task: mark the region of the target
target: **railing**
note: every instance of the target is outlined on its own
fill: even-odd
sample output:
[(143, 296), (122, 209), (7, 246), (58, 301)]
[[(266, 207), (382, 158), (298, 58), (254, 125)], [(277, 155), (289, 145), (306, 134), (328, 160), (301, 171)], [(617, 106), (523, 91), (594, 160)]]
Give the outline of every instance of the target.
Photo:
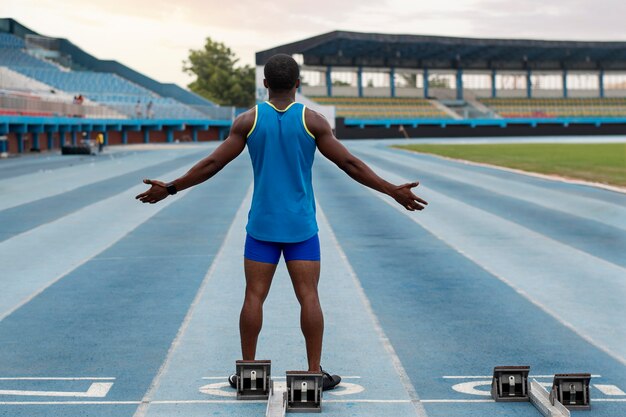
[(16, 114), (50, 116), (88, 117), (95, 118), (126, 118), (118, 112), (106, 107), (87, 104), (77, 104), (22, 97), (4, 95), (0, 95), (0, 111), (9, 111)]

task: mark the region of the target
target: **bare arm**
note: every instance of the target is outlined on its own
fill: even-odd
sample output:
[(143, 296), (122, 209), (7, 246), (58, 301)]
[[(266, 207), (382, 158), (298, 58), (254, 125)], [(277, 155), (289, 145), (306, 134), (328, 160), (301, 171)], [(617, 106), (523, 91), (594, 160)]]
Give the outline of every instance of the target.
[[(252, 127), (255, 115), (253, 108), (237, 117), (233, 123), (230, 133), (227, 139), (221, 144), (208, 156), (197, 163), (185, 174), (172, 182), (179, 191), (195, 186), (211, 178), (241, 153), (245, 147), (247, 134)], [(165, 198), (169, 195), (166, 189), (166, 183), (158, 180), (145, 179), (143, 182), (152, 186), (149, 190), (136, 196), (141, 202), (153, 204)]]
[(419, 182), (415, 182), (399, 185), (392, 184), (377, 175), (373, 170), (357, 157), (351, 154), (341, 142), (335, 137), (329, 124), (325, 118), (318, 113), (307, 108), (305, 116), (307, 126), (316, 139), (317, 146), (321, 153), (335, 164), (352, 178), (362, 184), (375, 190), (390, 196), (408, 210), (412, 211), (417, 210), (422, 210), (428, 203), (419, 197), (412, 193), (411, 189), (418, 186)]

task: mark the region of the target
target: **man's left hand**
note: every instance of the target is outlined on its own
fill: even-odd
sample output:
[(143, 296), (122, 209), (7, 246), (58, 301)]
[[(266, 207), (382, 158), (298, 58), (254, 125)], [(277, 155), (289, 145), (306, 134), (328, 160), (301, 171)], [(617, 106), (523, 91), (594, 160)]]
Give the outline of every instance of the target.
[(138, 195), (134, 197), (144, 203), (148, 203), (153, 204), (166, 198), (169, 194), (166, 188), (166, 184), (160, 181), (156, 180), (144, 179), (143, 183), (151, 185), (150, 189), (145, 192)]

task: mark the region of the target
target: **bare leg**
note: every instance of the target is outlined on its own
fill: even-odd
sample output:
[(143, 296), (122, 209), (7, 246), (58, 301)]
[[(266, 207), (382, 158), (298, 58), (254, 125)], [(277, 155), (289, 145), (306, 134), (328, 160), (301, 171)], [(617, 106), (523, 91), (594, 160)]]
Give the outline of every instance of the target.
[(240, 317), (240, 331), (242, 355), (243, 360), (254, 360), (255, 358), (258, 336), (262, 328), (263, 316), (263, 304), (268, 294), (277, 265), (273, 264), (253, 261), (244, 258), (244, 266), (246, 281), (246, 287), (245, 298)]
[(322, 344), (324, 327), (324, 319), (318, 295), (318, 285), (320, 273), (320, 261), (313, 261), (294, 260), (287, 262), (287, 267), (291, 278), (295, 293), (301, 307), (301, 313), (300, 320), (302, 332), (305, 338), (309, 371), (319, 372), (322, 348)]

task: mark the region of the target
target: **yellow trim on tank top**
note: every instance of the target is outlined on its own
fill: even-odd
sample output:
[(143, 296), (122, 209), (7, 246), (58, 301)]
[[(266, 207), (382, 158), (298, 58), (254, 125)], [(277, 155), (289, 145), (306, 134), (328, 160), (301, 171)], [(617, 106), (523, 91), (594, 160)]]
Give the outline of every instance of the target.
[(316, 139), (314, 135), (312, 134), (308, 128), (306, 123), (305, 116), (306, 106), (303, 105), (302, 116), (302, 122), (305, 130), (314, 140)]
[(255, 115), (254, 122), (250, 130), (247, 134), (247, 138), (251, 135), (255, 128), (257, 123), (258, 113), (258, 105), (255, 105)]
[(276, 111), (281, 112), (286, 112), (289, 108), (295, 104), (297, 103), (295, 102), (293, 102), (290, 104), (284, 109), (283, 110), (279, 109), (270, 102), (269, 101), (265, 101), (265, 103), (266, 103), (276, 110)]

